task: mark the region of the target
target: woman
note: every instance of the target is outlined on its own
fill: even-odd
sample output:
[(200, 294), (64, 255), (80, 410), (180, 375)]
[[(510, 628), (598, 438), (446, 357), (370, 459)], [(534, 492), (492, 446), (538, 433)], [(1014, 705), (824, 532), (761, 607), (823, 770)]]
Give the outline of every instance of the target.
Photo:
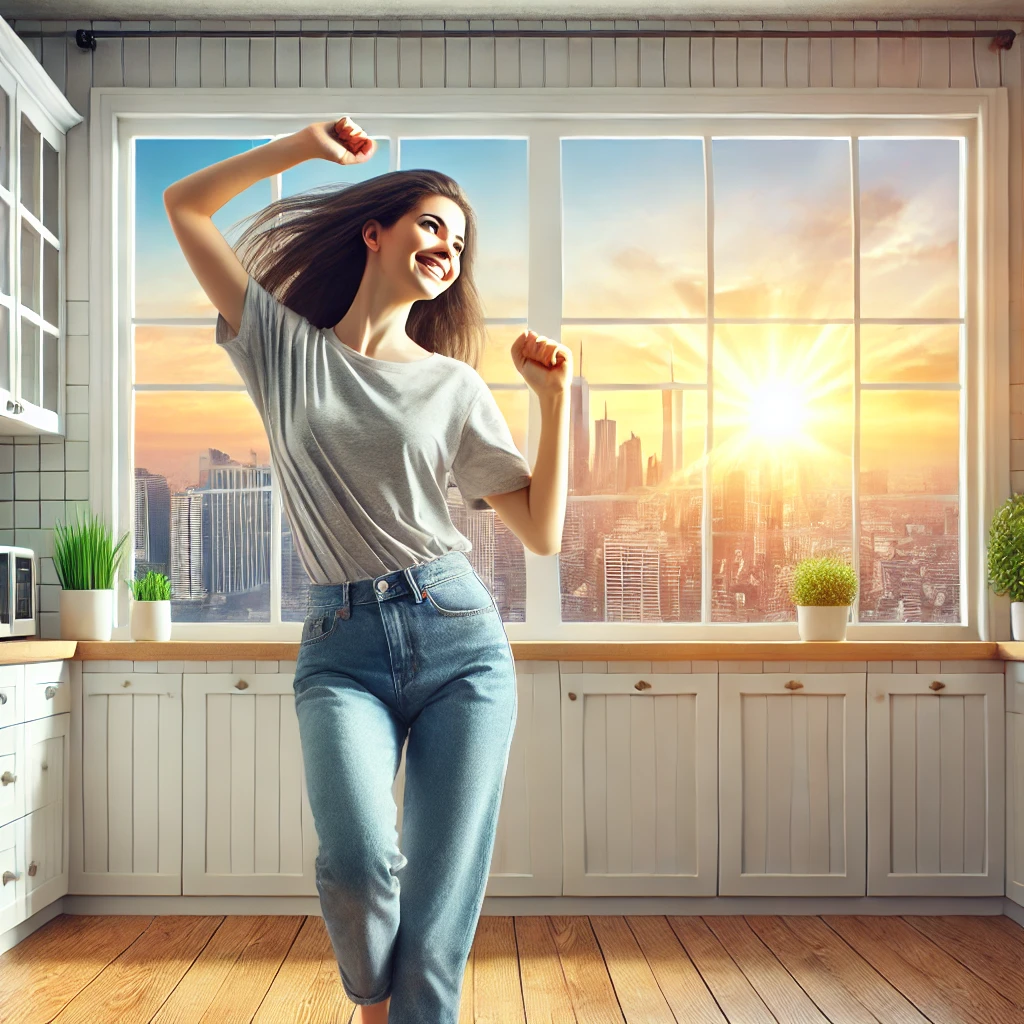
[[(530, 550), (544, 555), (558, 552), (566, 504), (571, 353), (565, 346), (526, 330), (511, 346), (512, 363), (541, 400), (542, 425), (538, 457), (531, 473), (477, 368), (484, 324), (471, 274), (477, 240), (476, 216), (457, 183), (429, 170), (392, 172), (353, 185), (281, 199), (254, 216), (233, 250), (210, 220), (213, 213), (250, 184), (311, 158), (323, 158), (345, 165), (370, 160), (377, 146), (349, 117), (319, 123), (193, 173), (164, 192), (168, 217), (190, 267), (218, 312), (216, 342), (228, 352), (261, 416), (295, 545), (312, 583), (293, 684), (308, 793), (319, 841), (315, 880), (344, 989), (361, 1024), (456, 1024), (462, 979), (483, 900), (517, 705), (513, 658), (496, 603), (465, 555), (472, 545), (452, 524), (445, 499), (448, 470), (470, 508), (492, 507)], [(407, 739), (402, 848), (398, 848), (392, 787)]]

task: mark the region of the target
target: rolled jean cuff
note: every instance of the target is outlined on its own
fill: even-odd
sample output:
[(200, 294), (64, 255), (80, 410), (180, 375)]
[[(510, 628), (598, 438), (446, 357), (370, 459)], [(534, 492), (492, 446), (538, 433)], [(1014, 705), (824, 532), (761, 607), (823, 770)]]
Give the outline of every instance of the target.
[(342, 986), (348, 999), (352, 1002), (359, 1005), (371, 1005), (381, 1002), (389, 997), (391, 993), (391, 986), (389, 982), (385, 990), (381, 995), (370, 998), (359, 997), (351, 993), (342, 980)]

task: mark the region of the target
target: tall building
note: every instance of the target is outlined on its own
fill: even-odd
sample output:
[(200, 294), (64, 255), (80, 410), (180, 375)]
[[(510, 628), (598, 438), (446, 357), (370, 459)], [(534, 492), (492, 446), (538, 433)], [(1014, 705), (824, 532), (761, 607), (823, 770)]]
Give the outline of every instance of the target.
[(616, 492), (616, 422), (607, 417), (607, 403), (605, 403), (604, 418), (595, 421), (595, 445), (592, 494), (611, 494)]
[(181, 601), (201, 601), (206, 595), (204, 576), (203, 538), (204, 495), (193, 487), (182, 493), (171, 495), (170, 532), (170, 568), (168, 574), (171, 580), (172, 600)]
[(134, 507), (134, 556), (136, 577), (144, 576), (150, 570), (167, 575), (170, 558), (170, 492), (167, 480), (163, 475), (149, 473), (145, 468), (135, 467)]

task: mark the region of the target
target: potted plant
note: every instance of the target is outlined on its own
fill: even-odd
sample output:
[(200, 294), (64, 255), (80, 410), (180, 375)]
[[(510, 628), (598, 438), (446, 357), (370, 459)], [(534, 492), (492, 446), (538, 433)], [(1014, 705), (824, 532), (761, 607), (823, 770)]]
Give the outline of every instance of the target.
[(128, 532), (114, 545), (110, 529), (91, 512), (84, 523), (78, 506), (77, 525), (65, 526), (58, 522), (54, 526), (54, 565), (62, 589), (59, 596), (61, 638), (80, 640), (110, 640), (112, 632), (112, 604), (114, 580)]
[(792, 598), (797, 608), (800, 639), (804, 641), (845, 641), (850, 608), (857, 594), (858, 584), (856, 573), (850, 565), (834, 556), (804, 558), (795, 568), (792, 585)]
[(133, 600), (130, 611), (130, 636), (134, 640), (168, 641), (171, 636), (171, 587), (169, 579), (164, 575), (151, 570), (141, 579), (125, 581), (131, 592)]
[(1014, 495), (1007, 499), (994, 513), (990, 526), (988, 545), (988, 578), (995, 594), (1001, 596), (1008, 595), (1011, 600), (1011, 627), (1013, 640), (1024, 640), (1024, 495)]

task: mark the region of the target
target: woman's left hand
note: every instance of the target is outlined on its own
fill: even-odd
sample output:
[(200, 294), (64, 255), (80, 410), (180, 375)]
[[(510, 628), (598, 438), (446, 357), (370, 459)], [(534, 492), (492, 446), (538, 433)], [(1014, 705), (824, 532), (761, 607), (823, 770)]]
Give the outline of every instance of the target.
[(531, 388), (540, 396), (568, 392), (573, 377), (572, 352), (567, 346), (527, 330), (516, 339), (511, 348), (511, 354), (516, 368)]

